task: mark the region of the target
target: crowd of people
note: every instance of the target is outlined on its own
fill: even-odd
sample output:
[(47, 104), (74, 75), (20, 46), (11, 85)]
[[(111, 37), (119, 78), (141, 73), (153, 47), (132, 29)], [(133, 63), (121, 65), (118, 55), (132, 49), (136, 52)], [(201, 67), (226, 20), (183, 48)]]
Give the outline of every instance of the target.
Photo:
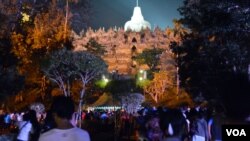
[(156, 109), (152, 108), (148, 109), (143, 109), (136, 114), (136, 116), (129, 116), (126, 118), (121, 117), (122, 125), (122, 129), (125, 130), (132, 122), (131, 117), (135, 120), (134, 129), (139, 132), (136, 134), (138, 135), (137, 140), (146, 141), (222, 141), (221, 130), (222, 124), (225, 124), (226, 121), (224, 112), (224, 108), (220, 105), (218, 105), (210, 109), (205, 107), (201, 107), (198, 105), (194, 108), (189, 108), (184, 105), (177, 109), (169, 109), (160, 107)]
[(90, 138), (88, 132), (82, 129), (78, 128), (74, 125), (73, 118), (75, 112), (74, 101), (69, 97), (59, 96), (54, 98), (52, 105), (49, 112), (47, 112), (44, 119), (41, 113), (39, 117), (37, 112), (33, 110), (29, 110), (20, 114), (15, 113), (11, 114), (6, 113), (2, 112), (1, 116), (3, 123), (2, 130), (10, 129), (11, 130), (16, 129), (16, 134), (15, 141), (58, 141), (56, 140), (65, 141), (90, 141)]
[[(11, 129), (11, 132), (15, 132), (17, 136), (15, 137), (17, 141), (54, 141), (58, 140), (63, 141), (90, 141), (90, 139), (97, 140), (94, 135), (97, 135), (97, 130), (108, 133), (102, 136), (113, 134), (111, 138), (105, 138), (108, 140), (127, 141), (131, 140), (132, 141), (222, 141), (221, 132), (221, 127), (225, 122), (225, 116), (223, 107), (220, 104), (216, 105), (212, 108), (203, 107), (198, 104), (193, 108), (189, 109), (188, 105), (183, 105), (175, 109), (170, 109), (161, 107), (155, 108), (144, 108), (136, 113), (129, 113), (123, 110), (113, 111), (84, 111), (80, 117), (76, 112), (73, 101), (68, 97), (60, 96), (55, 98), (50, 109), (46, 113), (38, 115), (33, 109), (26, 112), (18, 113), (7, 113), (1, 112), (0, 117), (1, 131), (7, 129)], [(82, 117), (82, 129), (78, 127), (78, 119)], [(103, 137), (102, 141), (106, 139)]]

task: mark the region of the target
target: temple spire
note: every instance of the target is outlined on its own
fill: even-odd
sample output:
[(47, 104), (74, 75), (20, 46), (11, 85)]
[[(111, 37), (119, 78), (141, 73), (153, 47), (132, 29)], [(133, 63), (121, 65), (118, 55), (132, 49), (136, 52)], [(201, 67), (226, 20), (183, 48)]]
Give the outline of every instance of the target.
[(131, 20), (126, 22), (124, 27), (125, 31), (128, 31), (129, 30), (138, 32), (142, 30), (142, 29), (146, 29), (147, 28), (151, 29), (151, 26), (149, 22), (145, 21), (141, 11), (141, 8), (139, 6), (139, 0), (136, 0), (136, 6), (134, 8), (133, 14), (131, 18)]

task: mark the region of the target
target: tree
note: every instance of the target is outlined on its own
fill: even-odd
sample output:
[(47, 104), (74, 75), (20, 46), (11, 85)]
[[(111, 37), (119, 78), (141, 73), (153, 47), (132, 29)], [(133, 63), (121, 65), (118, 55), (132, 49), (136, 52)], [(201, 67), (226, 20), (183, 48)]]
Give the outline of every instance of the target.
[[(10, 18), (12, 17), (11, 16), (15, 15), (12, 12), (11, 10), (11, 12), (5, 9), (5, 7), (4, 3), (1, 3), (0, 6), (1, 9), (0, 16), (1, 21), (0, 22), (0, 37), (2, 38), (7, 35), (8, 36), (10, 35), (11, 29), (14, 28), (10, 26), (14, 24), (9, 21), (14, 20)], [(2, 11), (2, 9), (3, 9), (5, 10)]]
[(154, 73), (154, 77), (152, 81), (147, 85), (143, 88), (145, 93), (149, 94), (156, 103), (158, 103), (159, 99), (165, 97), (163, 96), (167, 96), (166, 95), (167, 88), (171, 88), (173, 87), (173, 83), (172, 82), (169, 78), (166, 71), (162, 71)]
[[(68, 35), (68, 41), (67, 43), (64, 42), (63, 33), (64, 17), (62, 11), (56, 7), (55, 3), (44, 3), (46, 4), (33, 3), (21, 2), (20, 5), (21, 7), (18, 12), (22, 15), (24, 13), (30, 18), (27, 20), (23, 20), (22, 16), (18, 18), (18, 23), (15, 30), (12, 32), (11, 37), (12, 47), (11, 52), (17, 57), (18, 61), (17, 65), (18, 71), (22, 76), (25, 76), (25, 94), (29, 95), (33, 89), (34, 90), (39, 89), (44, 90), (44, 76), (41, 70), (41, 65), (49, 53), (56, 50), (63, 48), (66, 43), (68, 48), (70, 40)], [(39, 95), (35, 96), (39, 98)]]
[(90, 9), (91, 11), (90, 4), (90, 0), (62, 0), (60, 1), (56, 1), (57, 5), (62, 9), (64, 9), (65, 16), (64, 21), (64, 31), (63, 29), (64, 35), (66, 35), (68, 34), (67, 30), (69, 25), (76, 33), (80, 33), (83, 29), (86, 29), (89, 23), (90, 17)]
[(78, 75), (80, 80), (81, 80), (82, 85), (81, 98), (80, 96), (81, 100), (84, 95), (86, 89), (86, 85), (90, 82), (95, 78), (101, 75), (106, 73), (107, 66), (106, 64), (101, 58), (94, 55), (90, 53), (86, 52), (78, 51), (80, 52), (74, 52), (73, 60), (72, 61), (74, 62), (74, 66), (76, 69), (76, 75)]
[[(83, 99), (83, 97), (87, 88), (87, 84), (89, 83), (95, 78), (103, 74), (105, 74), (107, 67), (106, 63), (99, 57), (96, 56), (87, 52), (84, 52), (80, 51), (78, 52), (74, 52), (73, 59), (72, 57), (72, 62), (74, 62), (74, 66), (76, 70), (76, 75), (80, 77), (77, 78), (81, 81), (82, 87), (82, 89), (80, 93), (79, 111), (81, 114)], [(81, 125), (81, 119), (80, 121), (80, 127)]]
[(5, 100), (5, 98), (9, 97), (14, 95), (23, 88), (24, 78), (18, 74), (18, 72), (16, 68), (17, 63), (17, 58), (10, 52), (11, 46), (10, 40), (7, 38), (0, 38), (0, 78), (0, 101)]
[(80, 93), (79, 112), (81, 113), (82, 105), (83, 101), (83, 97), (87, 88), (87, 85), (93, 80), (99, 76), (106, 73), (107, 66), (106, 64), (101, 58), (94, 55), (90, 53), (81, 51), (77, 52), (75, 52), (68, 50), (63, 49), (57, 52), (53, 53), (49, 59), (49, 65), (44, 68), (44, 71), (47, 77), (58, 85), (60, 89), (61, 89), (65, 96), (70, 96), (70, 88), (72, 81), (70, 80), (80, 80), (82, 88), (81, 92)]
[[(48, 53), (50, 52), (64, 47), (65, 45), (70, 48), (71, 47), (70, 34), (69, 15), (70, 15), (69, 10), (69, 6), (68, 4), (69, 0), (66, 1), (66, 13), (65, 17), (63, 11), (59, 6), (63, 1), (57, 1), (53, 0), (52, 2), (48, 2), (46, 1), (44, 5), (42, 5), (38, 2), (33, 3), (21, 2), (20, 5), (25, 8), (20, 8), (18, 12), (22, 15), (24, 13), (31, 18), (27, 21), (22, 21), (22, 17), (20, 17), (18, 22), (20, 28), (13, 32), (12, 37), (13, 47), (14, 45), (13, 51), (16, 56), (20, 59), (22, 67), (26, 64), (30, 66), (31, 60), (36, 64), (40, 64), (36, 62), (36, 60), (40, 61), (39, 57), (42, 58)], [(30, 70), (25, 68), (22, 70)], [(78, 1), (73, 1), (76, 2)]]
[[(14, 32), (12, 35), (12, 40), (14, 48), (13, 51), (19, 59), (24, 58), (25, 58), (29, 59), (34, 60), (34, 58), (27, 58), (27, 56), (31, 56), (35, 55), (36, 59), (38, 54), (45, 56), (44, 55), (49, 52), (59, 48), (62, 48), (62, 44), (64, 43), (65, 36), (63, 32), (64, 28), (64, 22), (63, 24), (64, 17), (62, 11), (56, 7), (56, 5), (52, 3), (49, 7), (47, 11), (42, 11), (34, 16), (34, 19), (31, 19), (32, 24), (25, 25), (25, 23), (23, 26), (25, 30), (21, 32)], [(67, 34), (67, 37), (69, 41), (69, 34)], [(23, 52), (27, 50), (27, 53)], [(68, 33), (69, 29), (67, 29)]]
[(181, 44), (182, 38), (188, 33), (190, 33), (189, 29), (183, 26), (182, 22), (180, 20), (174, 19), (173, 21), (174, 27), (172, 28), (167, 28), (166, 30), (166, 34), (168, 37), (170, 41), (170, 45), (172, 43), (178, 44)]
[(48, 60), (49, 61), (47, 65), (44, 66), (43, 70), (46, 76), (51, 80), (57, 84), (65, 96), (70, 96), (70, 91), (71, 93), (70, 86), (71, 86), (70, 79), (72, 75), (76, 73), (75, 70), (74, 66), (72, 66), (72, 62), (73, 56), (72, 52), (65, 49), (63, 49), (56, 52), (52, 53)]
[[(8, 56), (5, 56), (6, 55), (1, 53), (4, 53), (0, 51), (0, 60), (7, 60), (5, 61), (0, 61), (0, 97), (0, 101), (4, 103), (5, 102), (9, 99), (13, 97), (20, 91), (24, 88), (24, 77), (19, 74), (16, 68), (16, 64), (15, 62), (12, 64), (7, 64), (12, 62), (17, 59), (12, 55), (8, 54)], [(7, 106), (8, 108), (8, 105), (4, 105)], [(4, 56), (2, 56), (3, 54)], [(5, 103), (7, 104), (9, 103)]]
[(64, 33), (65, 27), (63, 26), (65, 26), (63, 22), (64, 18), (63, 13), (60, 9), (57, 8), (55, 4), (51, 4), (47, 12), (38, 13), (34, 19), (34, 26), (32, 30), (28, 30), (28, 35), (25, 42), (30, 43), (32, 49), (36, 50), (40, 50), (44, 52), (45, 53), (52, 51), (59, 48), (59, 49), (62, 48), (62, 44), (65, 44), (65, 40), (68, 41), (70, 40), (70, 33), (69, 35), (70, 28), (67, 28), (66, 31), (67, 34)]
[(68, 29), (67, 31), (68, 27), (69, 13), (69, 1), (76, 2), (76, 0), (66, 0), (65, 13), (65, 17), (64, 28), (64, 32), (63, 37), (66, 42), (66, 39), (68, 32), (67, 33)]
[[(249, 16), (244, 16), (250, 14), (249, 10), (247, 10), (250, 2), (244, 2), (231, 0), (226, 2), (224, 1), (218, 1), (214, 0), (210, 1), (194, 1), (192, 0), (184, 2), (184, 6), (180, 8), (180, 13), (185, 17), (181, 19), (182, 23), (191, 29), (192, 33), (185, 37), (183, 44), (179, 49), (181, 55), (179, 59), (180, 60), (184, 70), (180, 70), (183, 71), (192, 72), (185, 69), (190, 69), (194, 68), (191, 75), (194, 74), (200, 74), (203, 80), (201, 82), (205, 85), (209, 80), (204, 80), (204, 77), (209, 77), (206, 79), (213, 79), (212, 77), (218, 77), (214, 79), (220, 79), (220, 73), (231, 72), (239, 72), (246, 73), (248, 69), (249, 60), (249, 44), (246, 39), (249, 38), (248, 31), (250, 27), (248, 26), (249, 22)], [(181, 75), (187, 79), (188, 76)], [(216, 80), (211, 80), (213, 82)], [(191, 59), (191, 55), (193, 56)]]
[(87, 50), (89, 52), (98, 56), (103, 56), (105, 54), (106, 50), (105, 51), (105, 46), (104, 46), (100, 44), (93, 38), (91, 38), (85, 46), (85, 47)]
[[(16, 88), (22, 87), (25, 85), (24, 93), (28, 95), (32, 90), (38, 89), (43, 87), (42, 83), (44, 77), (41, 71), (41, 63), (43, 63), (44, 58), (52, 52), (56, 50), (60, 49), (66, 46), (70, 49), (72, 47), (70, 39), (70, 20), (74, 20), (68, 18), (69, 22), (66, 26), (66, 33), (65, 30), (65, 17), (62, 8), (57, 4), (62, 1), (54, 0), (50, 1), (46, 0), (16, 0), (12, 1), (1, 1), (0, 6), (0, 42), (1, 50), (5, 54), (9, 54), (4, 57), (4, 62), (10, 62), (14, 61), (11, 66), (9, 65), (5, 65), (3, 74), (6, 75), (7, 80), (1, 79), (7, 82), (12, 82), (13, 76), (17, 76), (22, 75), (22, 80), (26, 80), (20, 84), (16, 84)], [(89, 5), (88, 0), (82, 0), (80, 5), (75, 6), (72, 10), (74, 13), (73, 18), (76, 14), (82, 18), (82, 15), (85, 14), (85, 17), (88, 17), (88, 10), (84, 10), (77, 13), (77, 8), (80, 9), (83, 7), (88, 7)], [(15, 90), (15, 94), (22, 91)], [(18, 73), (14, 74), (6, 73), (7, 71), (13, 73)], [(79, 18), (73, 19), (78, 21), (79, 26)], [(86, 24), (81, 21), (81, 24), (86, 26)], [(16, 82), (20, 82), (18, 80), (15, 78)], [(65, 40), (65, 34), (66, 36), (66, 43)]]
[(17, 24), (16, 14), (17, 10), (16, 3), (12, 1), (10, 2), (5, 1), (1, 1), (0, 6), (0, 58), (0, 98), (2, 102), (11, 96), (15, 95), (15, 94), (23, 88), (24, 78), (18, 74), (17, 67), (16, 69), (17, 61), (18, 61), (14, 54), (11, 51), (12, 47), (10, 38), (11, 32), (15, 27)]
[(233, 85), (238, 88), (238, 84), (233, 81), (235, 78), (239, 79), (243, 75), (247, 76), (250, 60), (250, 51), (248, 39), (249, 39), (250, 9), (249, 11), (250, 2), (246, 1), (228, 0), (229, 1), (206, 0), (185, 0), (183, 6), (179, 9), (180, 13), (183, 17), (180, 21), (184, 26), (189, 28), (191, 32), (187, 35), (183, 37), (183, 41), (181, 45), (178, 45), (174, 52), (180, 56), (177, 59), (180, 72), (181, 84), (190, 92), (194, 95), (198, 95), (201, 93), (207, 98), (217, 98), (228, 97), (237, 91), (228, 92), (229, 86)]
[(135, 57), (135, 60), (140, 64), (145, 64), (149, 67), (150, 71), (149, 73), (148, 74), (150, 79), (151, 74), (150, 72), (154, 72), (159, 70), (159, 67), (158, 69), (160, 62), (160, 57), (162, 53), (165, 50), (158, 48), (154, 48), (152, 49), (147, 49), (143, 50), (143, 52), (139, 54)]
[(128, 112), (130, 114), (135, 114), (141, 107), (141, 105), (144, 100), (145, 99), (143, 95), (139, 93), (129, 93), (128, 95), (124, 96), (121, 97), (122, 108), (124, 108), (126, 112)]
[(91, 1), (89, 0), (78, 0), (78, 2), (76, 3), (71, 3), (71, 14), (72, 16), (70, 22), (71, 28), (78, 34), (84, 30), (86, 30), (89, 25), (92, 11), (91, 10)]

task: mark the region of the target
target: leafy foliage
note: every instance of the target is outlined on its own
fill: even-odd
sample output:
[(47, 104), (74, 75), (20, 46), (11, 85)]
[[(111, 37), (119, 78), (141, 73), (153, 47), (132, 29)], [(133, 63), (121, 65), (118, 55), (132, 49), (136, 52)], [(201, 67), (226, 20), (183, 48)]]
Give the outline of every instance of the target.
[(93, 38), (91, 38), (88, 42), (85, 47), (87, 50), (89, 52), (98, 56), (103, 56), (105, 54), (106, 50), (105, 51), (105, 46), (104, 46), (100, 44)]
[(86, 30), (89, 25), (91, 16), (90, 16), (92, 12), (91, 9), (91, 1), (89, 0), (78, 0), (78, 2), (76, 3), (71, 3), (70, 7), (71, 9), (71, 14), (72, 16), (70, 22), (71, 27), (75, 32), (79, 34), (81, 31)]
[(151, 49), (145, 49), (142, 53), (137, 56), (136, 57), (135, 59), (141, 64), (147, 64), (150, 69), (154, 70), (158, 69), (156, 68), (159, 64), (159, 62), (160, 56), (163, 51), (163, 49), (158, 48), (155, 48)]
[(7, 98), (14, 95), (18, 92), (23, 88), (24, 78), (25, 77), (20, 76), (16, 68), (17, 62), (18, 61), (14, 54), (11, 51), (12, 47), (10, 37), (11, 32), (14, 28), (16, 25), (16, 12), (17, 10), (14, 2), (1, 1), (0, 6), (0, 58), (0, 101), (2, 102)]
[(5, 98), (15, 94), (23, 88), (24, 79), (25, 78), (19, 75), (15, 65), (17, 60), (14, 55), (10, 52), (10, 41), (7, 39), (0, 39), (0, 80), (0, 101), (4, 100)]
[(125, 96), (122, 96), (121, 100), (122, 106), (126, 111), (127, 112), (130, 114), (133, 114), (137, 112), (141, 107), (141, 105), (144, 100), (145, 99), (143, 95), (139, 93), (131, 93)]
[[(55, 5), (50, 5), (48, 12), (41, 13), (37, 14), (34, 20), (34, 26), (33, 30), (30, 31), (26, 40), (27, 43), (31, 43), (32, 50), (33, 49), (42, 49), (48, 51), (46, 52), (53, 50), (53, 48), (61, 48), (60, 44), (64, 42), (64, 34), (63, 32), (64, 28), (64, 24), (63, 20), (64, 20), (63, 12), (59, 9), (57, 9)], [(69, 36), (70, 31), (68, 27), (67, 29), (67, 33), (66, 38), (69, 38), (70, 34)]]
[(192, 31), (189, 34), (183, 37), (183, 41), (181, 45), (176, 45), (173, 50), (178, 56), (177, 61), (180, 68), (180, 74), (182, 85), (190, 92), (195, 95), (202, 93), (207, 97), (220, 97), (229, 82), (233, 79), (233, 75), (241, 74), (247, 74), (249, 63), (250, 65), (250, 51), (248, 39), (249, 39), (250, 9), (249, 11), (250, 3), (245, 1), (227, 0), (229, 1), (205, 0), (185, 0), (183, 5), (179, 10), (183, 17), (180, 21)]
[[(71, 31), (71, 26), (79, 26), (78, 29), (81, 30), (86, 26), (85, 22), (88, 20), (90, 7), (89, 6), (89, 0), (84, 0), (80, 1), (76, 4), (70, 3), (70, 9), (75, 12), (68, 13), (68, 19), (64, 15), (65, 2), (61, 8), (58, 4), (63, 1), (54, 0), (50, 1), (46, 0), (16, 0), (12, 1), (1, 1), (0, 6), (0, 45), (1, 55), (0, 72), (3, 83), (7, 81), (6, 85), (0, 85), (7, 88), (3, 91), (2, 95), (17, 94), (17, 99), (21, 96), (29, 101), (35, 97), (38, 98), (40, 93), (44, 93), (45, 85), (46, 81), (43, 80), (44, 77), (41, 71), (41, 65), (46, 57), (52, 52), (62, 49), (65, 45), (68, 48), (72, 48), (70, 35)], [(87, 8), (77, 13), (77, 9), (82, 9), (83, 7)], [(22, 87), (26, 91), (19, 91)], [(74, 16), (79, 18), (69, 18)], [(65, 25), (65, 19), (67, 19), (67, 23)], [(34, 95), (33, 91), (38, 91)], [(14, 86), (12, 82), (16, 82)], [(12, 83), (12, 87), (8, 84)], [(3, 60), (3, 66), (2, 67), (2, 59)], [(6, 65), (10, 63), (12, 65)], [(18, 76), (22, 74), (22, 77)], [(81, 26), (78, 25), (85, 25)]]
[(86, 86), (90, 81), (99, 76), (105, 72), (107, 66), (104, 61), (100, 58), (96, 56), (86, 52), (73, 52), (69, 50), (64, 49), (51, 54), (53, 55), (49, 58), (49, 62), (48, 66), (44, 67), (44, 71), (47, 77), (48, 77), (53, 81), (57, 83), (59, 87), (63, 92), (66, 96), (70, 95), (70, 88), (72, 81), (70, 80), (74, 80), (78, 79), (81, 80), (82, 88), (85, 92)]
[(159, 101), (157, 103), (154, 101), (150, 95), (145, 95), (145, 100), (144, 105), (150, 105), (166, 107), (171, 108), (178, 108), (183, 104), (187, 104), (192, 107), (194, 105), (193, 101), (188, 93), (186, 93), (182, 88), (180, 91), (180, 95), (177, 96), (176, 93), (176, 89), (168, 89), (167, 95), (159, 99)]
[(61, 0), (59, 1), (55, 1), (55, 2), (58, 7), (59, 8), (63, 10), (65, 14), (65, 18), (64, 23), (65, 23), (70, 26), (73, 31), (79, 34), (81, 32), (86, 29), (87, 29), (88, 26), (90, 21), (91, 7), (91, 1), (89, 0)]
[(43, 70), (48, 78), (57, 84), (65, 96), (69, 96), (70, 94), (70, 78), (74, 73), (75, 75), (75, 71), (72, 65), (72, 61), (73, 55), (71, 52), (66, 50), (67, 49), (62, 49), (62, 50), (52, 53), (49, 59), (49, 63), (45, 66), (44, 66)]
[(157, 73), (154, 73), (154, 78), (150, 83), (150, 84), (145, 86), (144, 88), (144, 92), (150, 95), (155, 102), (158, 103), (159, 99), (163, 98), (163, 97), (167, 96), (166, 93), (167, 93), (167, 89), (172, 88), (173, 88), (173, 83), (169, 78), (166, 71), (161, 71)]
[(90, 81), (99, 76), (101, 76), (101, 74), (105, 74), (106, 72), (107, 65), (106, 64), (101, 58), (96, 56), (92, 54), (87, 52), (80, 51), (78, 52), (74, 52), (73, 60), (72, 60), (76, 69), (77, 74), (84, 85), (85, 85)]

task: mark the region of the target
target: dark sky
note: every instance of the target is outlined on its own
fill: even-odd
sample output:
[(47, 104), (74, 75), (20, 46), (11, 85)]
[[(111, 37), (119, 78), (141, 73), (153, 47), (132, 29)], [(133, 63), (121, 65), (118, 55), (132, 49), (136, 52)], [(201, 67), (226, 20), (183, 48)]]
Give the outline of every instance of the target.
[[(119, 27), (124, 27), (125, 22), (131, 19), (134, 7), (136, 6), (136, 0), (91, 0), (92, 2), (92, 12), (91, 25), (94, 29), (98, 29), (99, 27), (103, 27), (107, 28), (116, 26)], [(170, 27), (172, 27), (172, 23), (173, 19), (177, 19), (180, 18), (179, 12), (177, 10), (178, 7), (182, 5), (183, 1), (184, 0), (139, 0), (139, 6), (141, 7), (143, 16), (144, 16), (144, 19), (150, 22), (152, 28), (158, 26), (164, 29), (169, 26)]]

